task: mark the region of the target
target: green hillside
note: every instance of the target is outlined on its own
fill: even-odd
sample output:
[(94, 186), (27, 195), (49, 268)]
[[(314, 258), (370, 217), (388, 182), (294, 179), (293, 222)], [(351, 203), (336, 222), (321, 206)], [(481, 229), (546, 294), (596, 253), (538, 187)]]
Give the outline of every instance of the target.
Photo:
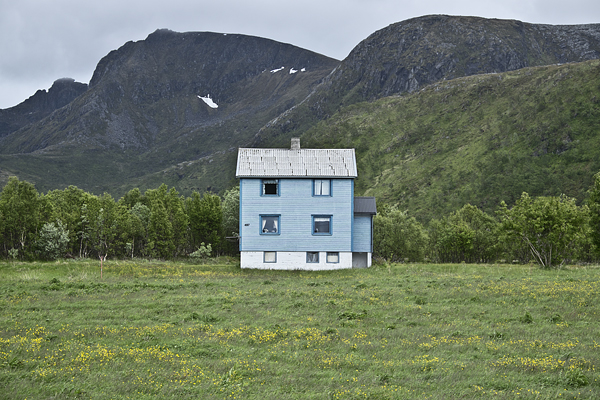
[(436, 83), (413, 94), (386, 98), (370, 103), (359, 103), (343, 109), (331, 118), (318, 124), (302, 136), (302, 147), (354, 147), (357, 151), (359, 177), (356, 189), (357, 194), (376, 196), (380, 202), (397, 203), (422, 220), (447, 214), (469, 203), (492, 212), (502, 199), (511, 204), (524, 190), (534, 196), (564, 194), (583, 200), (594, 173), (600, 171), (600, 62), (596, 60), (582, 63), (530, 68), (498, 74), (487, 74)]

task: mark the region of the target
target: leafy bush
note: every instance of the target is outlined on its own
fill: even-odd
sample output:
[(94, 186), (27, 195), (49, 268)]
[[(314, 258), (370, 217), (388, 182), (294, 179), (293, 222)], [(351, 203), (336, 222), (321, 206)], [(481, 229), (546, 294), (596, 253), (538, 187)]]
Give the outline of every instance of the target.
[(38, 241), (37, 243), (43, 258), (50, 259), (56, 259), (63, 255), (69, 242), (69, 231), (64, 228), (63, 224), (59, 221), (56, 223), (45, 223), (40, 230)]
[(591, 188), (588, 192), (589, 196), (587, 202), (587, 204), (590, 210), (590, 217), (591, 239), (592, 242), (595, 247), (596, 252), (600, 255), (600, 172), (594, 175), (594, 181)]
[(390, 261), (423, 261), (428, 238), (427, 233), (421, 224), (413, 217), (409, 217), (406, 211), (401, 211), (395, 206), (382, 209), (379, 214), (374, 217), (373, 224), (373, 237), (374, 255), (377, 257), (382, 257)]
[(11, 259), (16, 260), (18, 256), (19, 252), (19, 250), (14, 248), (8, 250), (8, 254)]
[(206, 245), (204, 244), (206, 243), (202, 242), (199, 248), (188, 256), (192, 258), (199, 259), (203, 259), (211, 256), (212, 251), (212, 247), (210, 243)]
[(495, 234), (497, 223), (495, 219), (476, 207), (468, 204), (457, 211), (439, 220), (431, 220), (429, 227), (429, 234), (431, 241), (432, 254), (433, 258), (440, 262), (488, 262), (494, 259), (497, 251)]
[(498, 212), (501, 218), (500, 237), (504, 242), (521, 242), (528, 247), (534, 259), (544, 268), (561, 268), (567, 260), (574, 256), (583, 245), (589, 232), (589, 210), (587, 206), (577, 207), (575, 199), (562, 195), (558, 197), (543, 197), (531, 198), (525, 191), (520, 198), (510, 210), (503, 201)]

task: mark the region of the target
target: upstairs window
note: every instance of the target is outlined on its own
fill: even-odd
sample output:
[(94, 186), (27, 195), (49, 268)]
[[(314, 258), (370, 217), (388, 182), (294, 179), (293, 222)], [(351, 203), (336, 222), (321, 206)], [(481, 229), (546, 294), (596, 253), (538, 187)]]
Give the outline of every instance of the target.
[(313, 195), (316, 196), (331, 196), (331, 180), (329, 179), (315, 179), (313, 185)]
[(261, 234), (279, 234), (280, 216), (278, 215), (261, 215), (260, 218), (261, 219), (260, 224)]
[(332, 220), (332, 216), (320, 215), (316, 215), (312, 217), (313, 221), (312, 226), (313, 226), (312, 235), (331, 235), (332, 233), (331, 224)]
[(277, 179), (266, 179), (262, 180), (262, 195), (265, 196), (278, 196), (279, 194), (279, 180)]

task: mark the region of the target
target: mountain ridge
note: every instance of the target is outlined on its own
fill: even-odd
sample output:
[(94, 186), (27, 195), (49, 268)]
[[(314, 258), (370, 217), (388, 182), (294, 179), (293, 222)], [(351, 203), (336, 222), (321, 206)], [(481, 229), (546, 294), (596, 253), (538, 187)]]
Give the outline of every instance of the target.
[[(234, 164), (237, 147), (288, 147), (291, 136), (301, 136), (310, 146), (355, 146), (363, 172), (357, 181), (357, 194), (374, 194), (386, 202), (412, 202), (410, 207), (441, 207), (438, 202), (419, 203), (398, 191), (387, 170), (376, 163), (377, 154), (387, 154), (385, 149), (398, 145), (396, 137), (380, 138), (376, 131), (405, 130), (391, 114), (388, 124), (373, 123), (370, 128), (356, 129), (358, 136), (332, 140), (327, 129), (340, 129), (339, 116), (362, 109), (369, 110), (380, 101), (388, 105), (397, 97), (414, 96), (426, 105), (435, 94), (435, 85), (444, 83), (457, 84), (466, 76), (483, 77), (472, 81), (469, 93), (455, 92), (466, 102), (438, 115), (429, 115), (430, 107), (417, 111), (410, 119), (423, 125), (410, 132), (407, 146), (425, 146), (414, 138), (428, 135), (427, 129), (435, 131), (435, 118), (462, 120), (469, 104), (495, 88), (486, 77), (505, 71), (531, 71), (532, 66), (583, 61), (600, 58), (600, 24), (570, 26), (529, 24), (519, 21), (433, 15), (397, 22), (363, 39), (342, 62), (290, 45), (252, 36), (199, 32), (180, 33), (159, 29), (140, 42), (128, 42), (100, 59), (86, 92), (43, 119), (0, 139), (0, 180), (12, 173), (34, 182), (42, 191), (74, 185), (95, 193), (109, 192), (118, 197), (134, 187), (147, 190), (165, 183), (188, 195), (192, 191), (222, 191), (236, 184)], [(535, 147), (542, 155), (545, 143), (572, 140), (562, 134), (569, 124), (566, 113), (547, 114), (547, 109), (539, 108), (549, 121), (538, 121), (539, 129), (552, 128), (543, 138), (524, 123), (512, 129), (520, 136), (532, 131), (537, 140), (522, 142)], [(518, 80), (529, 89), (523, 96), (533, 98), (522, 104), (535, 117), (538, 107), (549, 107), (543, 95), (524, 76)], [(480, 126), (499, 123), (487, 119), (474, 107), (470, 120), (460, 128), (452, 127), (455, 136), (466, 132), (469, 122)], [(586, 105), (576, 112), (596, 115), (594, 99), (571, 96)], [(489, 171), (488, 154), (480, 160), (471, 160), (470, 170)], [(473, 182), (458, 181), (454, 188), (460, 201), (474, 198), (459, 193)], [(519, 86), (502, 87), (501, 94), (510, 98), (521, 90)], [(385, 165), (391, 168), (396, 164), (407, 165), (403, 160), (385, 158)], [(511, 110), (509, 103), (500, 102), (488, 112), (498, 113), (501, 106)], [(201, 99), (209, 95), (219, 108), (212, 108)], [(594, 125), (593, 118), (585, 117), (586, 132)], [(514, 174), (502, 181), (524, 178)], [(597, 77), (588, 74), (592, 88)], [(438, 168), (422, 162), (435, 174)], [(586, 168), (595, 168), (596, 164), (590, 159)], [(400, 175), (396, 179), (416, 182)], [(558, 86), (569, 80), (555, 80)], [(425, 191), (419, 183), (415, 190)]]
[[(198, 101), (198, 96), (209, 94), (223, 106), (219, 111), (229, 117), (227, 106), (233, 107), (232, 113), (243, 113), (244, 109), (268, 107), (274, 99), (270, 93), (263, 93), (263, 103), (254, 106), (246, 104), (233, 104), (243, 88), (232, 86), (257, 78), (262, 74), (282, 64), (308, 69), (308, 74), (312, 74), (311, 69), (321, 70), (324, 61), (327, 72), (339, 62), (290, 45), (252, 36), (220, 34), (208, 32), (178, 33), (166, 30), (157, 30), (142, 41), (126, 43), (100, 60), (90, 82), (85, 104), (77, 105), (86, 112), (78, 116), (82, 120), (72, 124), (85, 124), (75, 129), (88, 138), (104, 134), (104, 141), (121, 147), (146, 148), (157, 139), (161, 128), (156, 115), (170, 119), (168, 128), (186, 131), (186, 127), (202, 127), (222, 123), (211, 111), (188, 103)], [(19, 144), (13, 142), (14, 151), (27, 153), (40, 150), (51, 143)], [(170, 106), (186, 108), (178, 111), (186, 115), (164, 115), (165, 107), (155, 107), (160, 103), (164, 104), (171, 100), (183, 102)], [(98, 118), (106, 127), (103, 132), (101, 127), (91, 128), (85, 123), (92, 113), (91, 119)], [(134, 121), (136, 112), (144, 114), (142, 119)], [(212, 55), (207, 61), (193, 58)], [(64, 137), (56, 137), (54, 143), (64, 141)], [(183, 59), (173, 57), (178, 53), (183, 54)], [(240, 58), (233, 61), (232, 51)], [(101, 148), (107, 143), (98, 143)]]
[(5, 109), (0, 109), (0, 138), (8, 135), (23, 127), (36, 122), (46, 117), (56, 110), (65, 106), (87, 90), (88, 84), (77, 82), (71, 78), (62, 78), (56, 80), (48, 90), (41, 89), (18, 105)]
[[(24, 127), (0, 139), (1, 166), (5, 169), (19, 172), (46, 188), (73, 184), (89, 190), (104, 191), (114, 189), (114, 184), (163, 170), (171, 166), (224, 152), (240, 143), (249, 142), (254, 132), (267, 122), (306, 98), (314, 86), (336, 66), (339, 61), (290, 45), (252, 36), (221, 34), (206, 32), (179, 33), (158, 29), (144, 40), (126, 43), (100, 60), (87, 91), (46, 118)], [(40, 169), (54, 170), (55, 164), (36, 169), (29, 165), (53, 164), (58, 159), (62, 165), (70, 165), (69, 170), (51, 176), (52, 181), (39, 182)], [(215, 109), (207, 105), (200, 97), (208, 95), (220, 106)], [(215, 184), (208, 184), (204, 187), (197, 186), (193, 189), (203, 191)], [(107, 173), (98, 174), (103, 168)]]
[[(312, 100), (303, 105), (304, 109), (288, 115), (288, 123), (299, 127), (301, 131), (328, 117), (340, 107), (402, 93), (411, 93), (436, 81), (486, 73), (503, 72), (528, 67), (570, 62), (577, 62), (600, 58), (600, 24), (565, 25), (532, 24), (513, 20), (441, 15), (427, 15), (392, 24), (375, 32), (358, 44), (318, 89)], [(272, 124), (257, 135), (253, 145), (259, 146), (277, 136), (283, 127)]]

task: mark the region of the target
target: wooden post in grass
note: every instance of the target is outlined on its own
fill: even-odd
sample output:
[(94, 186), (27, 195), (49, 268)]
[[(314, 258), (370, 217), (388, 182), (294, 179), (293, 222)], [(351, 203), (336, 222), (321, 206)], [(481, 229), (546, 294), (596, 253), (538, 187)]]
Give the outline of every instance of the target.
[(104, 256), (100, 255), (99, 256), (101, 263), (101, 280), (103, 277), (103, 263), (106, 259), (106, 253)]

